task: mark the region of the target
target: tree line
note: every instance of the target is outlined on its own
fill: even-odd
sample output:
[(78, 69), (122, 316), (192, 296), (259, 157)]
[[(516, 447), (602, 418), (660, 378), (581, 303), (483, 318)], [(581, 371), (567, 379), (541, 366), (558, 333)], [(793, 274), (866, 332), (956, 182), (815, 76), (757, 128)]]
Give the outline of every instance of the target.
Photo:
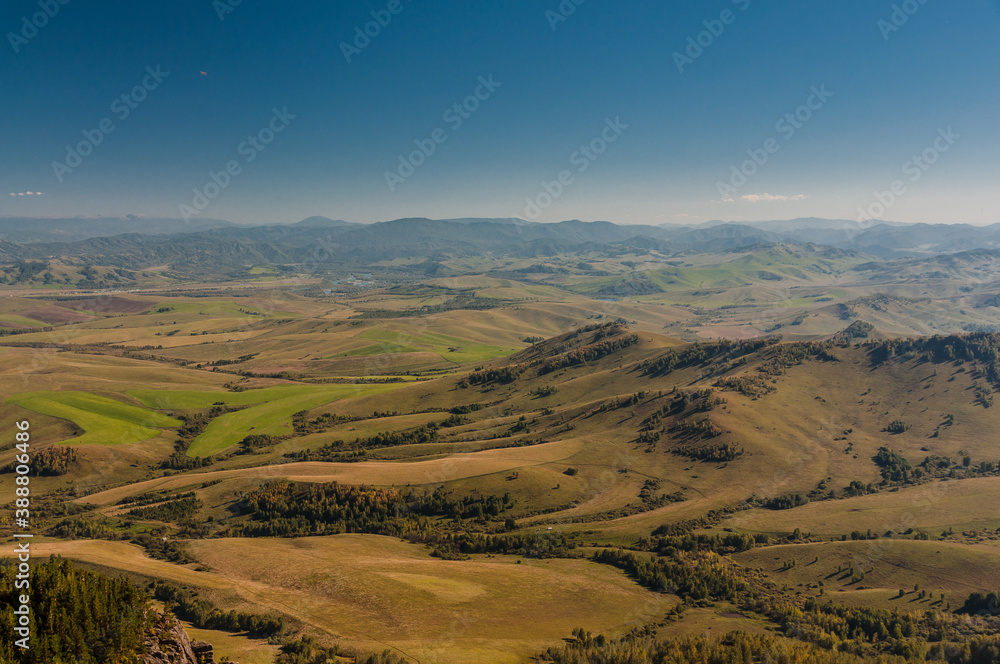
[(214, 606), (211, 602), (201, 599), (193, 592), (163, 581), (155, 581), (151, 588), (152, 596), (156, 599), (165, 602), (169, 610), (181, 619), (191, 622), (196, 628), (217, 630), (238, 633), (244, 632), (256, 637), (268, 637), (282, 632), (284, 624), (281, 618), (231, 610), (226, 612)]
[[(76, 449), (70, 446), (54, 445), (35, 452), (32, 458), (28, 474), (33, 477), (42, 476), (59, 476), (67, 473), (77, 464), (77, 454)], [(15, 473), (16, 464), (12, 463), (0, 468), (0, 473)]]
[(223, 535), (238, 537), (285, 537), (347, 533), (363, 533), (398, 536), (430, 530), (438, 519), (469, 520), (483, 523), (498, 516), (515, 505), (509, 493), (500, 496), (467, 496), (455, 499), (440, 486), (430, 493), (412, 489), (404, 493), (398, 490), (345, 485), (336, 483), (300, 485), (276, 479), (247, 494), (235, 505), (238, 512), (249, 516), (249, 520), (230, 527)]
[(639, 337), (635, 334), (623, 334), (610, 338), (605, 338), (600, 331), (594, 337), (602, 340), (568, 352), (556, 358), (544, 362), (537, 370), (539, 376), (564, 368), (580, 366), (589, 362), (593, 362), (638, 343)]
[(349, 461), (345, 458), (345, 452), (356, 451), (366, 451), (372, 449), (431, 443), (438, 440), (440, 424), (432, 422), (412, 429), (401, 431), (382, 431), (364, 438), (358, 437), (351, 443), (339, 439), (315, 449), (287, 453), (282, 456), (293, 461)]
[[(154, 627), (147, 595), (123, 577), (114, 578), (76, 568), (70, 561), (57, 557), (32, 566), (29, 591), (15, 588), (16, 565), (5, 562), (0, 567), (0, 626), (5, 636), (0, 641), (0, 661), (23, 664), (97, 664), (138, 662), (140, 654), (145, 651), (144, 636)], [(30, 649), (23, 650), (15, 645), (15, 606), (20, 606), (19, 596), (27, 592), (29, 599)]]

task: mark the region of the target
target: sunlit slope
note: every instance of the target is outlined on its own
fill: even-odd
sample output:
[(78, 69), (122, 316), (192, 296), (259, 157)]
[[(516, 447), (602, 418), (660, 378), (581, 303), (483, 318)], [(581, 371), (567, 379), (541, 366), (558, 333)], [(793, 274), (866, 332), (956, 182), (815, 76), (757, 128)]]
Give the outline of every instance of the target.
[(137, 443), (160, 434), (158, 428), (177, 427), (181, 421), (154, 411), (132, 406), (110, 398), (83, 392), (32, 392), (19, 394), (9, 397), (9, 401), (32, 411), (70, 421), (77, 425), (83, 433), (65, 442), (77, 445), (120, 445)]
[[(321, 388), (353, 390), (351, 398), (336, 401), (331, 391), (306, 417), (338, 416), (358, 419), (284, 442), (257, 455), (222, 460), (206, 475), (200, 471), (188, 483), (180, 476), (114, 491), (118, 498), (154, 487), (181, 487), (196, 481), (275, 477), (395, 485), (444, 483), (455, 491), (518, 496), (521, 513), (547, 510), (524, 523), (570, 530), (595, 521), (608, 537), (639, 536), (666, 522), (700, 516), (713, 509), (792, 494), (842, 498), (852, 482), (876, 486), (883, 478), (874, 458), (882, 447), (894, 450), (916, 467), (928, 456), (949, 457), (962, 470), (965, 456), (971, 469), (996, 459), (990, 435), (997, 425), (997, 410), (983, 406), (984, 381), (973, 364), (925, 360), (915, 352), (886, 360), (876, 357), (880, 342), (867, 346), (776, 343), (772, 341), (691, 345), (613, 325), (599, 325), (547, 341), (465, 376), (395, 386), (389, 395), (356, 387)], [(311, 392), (314, 387), (291, 387), (232, 394), (232, 404), (270, 395), (261, 408), (284, 407), (281, 390)], [(427, 443), (406, 444), (405, 433), (448, 419), (456, 408), (463, 413), (451, 427), (439, 428)], [(367, 438), (382, 430), (405, 434), (399, 445), (365, 450)], [(192, 406), (214, 397), (178, 394), (173, 405)], [(363, 463), (327, 463), (363, 450)], [(300, 473), (296, 458), (310, 460), (310, 473)], [(222, 416), (236, 422), (254, 408)], [(901, 434), (888, 431), (893, 422), (905, 423)], [(845, 501), (816, 503), (837, 510)], [(665, 494), (676, 494), (674, 501), (656, 503)], [(390, 405), (389, 417), (371, 415)], [(765, 521), (774, 511), (757, 509)], [(241, 434), (255, 425), (246, 418)], [(448, 470), (427, 472), (435, 463)]]
[(579, 626), (617, 635), (657, 617), (676, 602), (670, 596), (650, 594), (615, 569), (582, 560), (548, 560), (524, 561), (501, 555), (486, 561), (444, 561), (433, 558), (421, 547), (378, 536), (344, 536), (291, 540), (257, 539), (228, 539), (193, 542), (190, 548), (212, 572), (197, 572), (145, 557), (138, 548), (124, 543), (98, 542), (43, 543), (35, 550), (38, 556), (54, 554), (192, 585), (236, 610), (258, 611), (268, 606), (303, 624), (339, 637), (348, 644), (368, 650), (396, 649), (426, 661), (508, 663), (521, 661)]

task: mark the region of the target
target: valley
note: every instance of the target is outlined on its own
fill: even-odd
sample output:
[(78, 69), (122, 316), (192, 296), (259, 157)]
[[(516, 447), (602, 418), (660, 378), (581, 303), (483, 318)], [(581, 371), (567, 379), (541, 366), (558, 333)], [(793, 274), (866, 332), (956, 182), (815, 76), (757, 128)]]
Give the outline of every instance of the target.
[[(1000, 519), (992, 508), (1000, 483), (993, 394), (1000, 385), (997, 282), (981, 257), (955, 255), (930, 291), (923, 273), (943, 259), (902, 259), (873, 278), (872, 256), (785, 245), (718, 254), (596, 256), (589, 253), (527, 259), (458, 257), (438, 261), (452, 276), (377, 278), (354, 294), (331, 295), (335, 274), (288, 276), (265, 283), (222, 280), (201, 293), (193, 275), (184, 287), (145, 285), (128, 292), (55, 293), (23, 286), (0, 298), (1, 430), (27, 419), (32, 432), (35, 556), (60, 555), (90, 569), (183, 589), (208, 606), (280, 620), (282, 639), (307, 638), (329, 647), (420, 662), (524, 662), (555, 646), (578, 630), (626, 640), (657, 625), (664, 636), (781, 631), (784, 612), (816, 606), (913, 614), (914, 630), (944, 630), (942, 653), (969, 638), (966, 630), (928, 622), (928, 609), (956, 617), (972, 593), (993, 591), (1000, 558)], [(219, 629), (183, 610), (178, 615), (223, 655), (275, 634)], [(853, 640), (849, 653), (898, 656), (916, 637)], [(13, 496), (15, 449), (0, 451), (0, 493)]]

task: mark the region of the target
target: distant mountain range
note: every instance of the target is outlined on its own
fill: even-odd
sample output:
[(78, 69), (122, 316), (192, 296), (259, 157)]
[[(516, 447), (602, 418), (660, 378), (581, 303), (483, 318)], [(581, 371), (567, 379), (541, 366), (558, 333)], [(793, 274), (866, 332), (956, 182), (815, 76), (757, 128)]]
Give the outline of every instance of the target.
[(404, 257), (481, 256), (545, 257), (561, 253), (595, 251), (616, 254), (646, 250), (669, 254), (728, 252), (780, 244), (811, 244), (855, 251), (886, 259), (925, 257), (981, 249), (1000, 248), (1000, 223), (991, 226), (912, 224), (816, 219), (750, 222), (715, 222), (694, 226), (627, 225), (573, 220), (556, 223), (536, 223), (514, 218), (404, 219), (362, 225), (316, 216), (291, 224), (248, 226), (208, 219), (193, 221), (131, 217), (67, 219), (0, 218), (0, 257), (6, 261), (72, 258), (94, 263), (136, 269), (166, 263), (179, 270), (221, 272), (256, 264), (316, 262), (355, 266)]
[(156, 235), (198, 232), (216, 228), (234, 227), (233, 222), (211, 219), (199, 219), (188, 221), (181, 219), (151, 218), (130, 215), (126, 217), (29, 218), (25, 217), (0, 217), (0, 239), (21, 243), (60, 242), (71, 242), (97, 237), (106, 237), (129, 233), (138, 233)]

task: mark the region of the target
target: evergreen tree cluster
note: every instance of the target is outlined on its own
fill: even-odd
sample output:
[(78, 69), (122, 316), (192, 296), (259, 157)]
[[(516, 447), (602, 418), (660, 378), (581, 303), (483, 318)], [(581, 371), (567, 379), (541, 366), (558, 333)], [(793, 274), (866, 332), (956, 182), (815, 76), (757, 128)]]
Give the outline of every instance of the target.
[(717, 387), (734, 391), (745, 396), (755, 399), (765, 396), (778, 390), (766, 376), (760, 373), (745, 373), (740, 375), (720, 377), (713, 385)]
[(460, 426), (467, 424), (470, 420), (462, 415), (456, 414), (450, 414), (449, 417), (444, 420), (440, 423), (440, 427), (445, 428), (450, 428)]
[(112, 540), (123, 539), (125, 536), (101, 522), (90, 518), (79, 517), (64, 519), (59, 521), (45, 531), (46, 535), (63, 539), (101, 539)]
[[(104, 575), (77, 569), (67, 560), (55, 557), (32, 567), (30, 580), (31, 586), (28, 590), (14, 588), (16, 566), (11, 564), (0, 564), (0, 628), (5, 636), (0, 641), (0, 662), (27, 664), (138, 664), (140, 654), (145, 651), (144, 638), (153, 625), (147, 596), (123, 577), (112, 578)], [(15, 606), (21, 606), (17, 596), (23, 593), (29, 596), (30, 649), (24, 650), (14, 645)]]
[(479, 386), (502, 385), (510, 384), (519, 378), (527, 369), (527, 365), (523, 364), (515, 364), (501, 367), (481, 369), (473, 371), (456, 384), (460, 388), (466, 389), (474, 385)]
[(605, 402), (590, 413), (590, 415), (636, 406), (644, 400), (648, 393), (644, 391), (640, 391), (626, 397), (615, 397)]
[[(68, 473), (72, 467), (76, 465), (77, 459), (77, 453), (75, 447), (59, 445), (54, 445), (34, 452), (29, 469), (29, 476), (59, 476)], [(15, 473), (16, 464), (12, 463), (0, 469), (0, 473)]]
[(884, 446), (879, 448), (873, 460), (879, 468), (882, 476), (885, 481), (894, 482), (905, 482), (909, 480), (910, 473), (913, 469), (909, 461), (904, 457), (890, 448)]
[[(639, 427), (639, 432), (648, 432), (658, 428), (665, 430), (662, 423), (664, 419), (672, 415), (681, 416), (687, 414), (693, 414), (712, 411), (718, 406), (726, 403), (725, 399), (716, 396), (712, 389), (700, 389), (693, 391), (681, 390), (675, 391), (669, 401), (641, 421)], [(708, 426), (704, 424), (682, 421), (671, 427), (670, 431), (682, 436), (696, 429)]]
[(239, 454), (252, 454), (268, 448), (279, 442), (279, 438), (266, 434), (251, 434), (246, 436), (238, 443), (239, 447)]
[(693, 460), (707, 462), (713, 462), (717, 463), (734, 461), (744, 454), (745, 450), (741, 444), (737, 443), (723, 443), (701, 446), (684, 446), (672, 449), (670, 453)]
[(693, 636), (676, 639), (658, 639), (650, 635), (633, 635), (614, 641), (578, 630), (574, 635), (574, 639), (560, 648), (551, 648), (534, 660), (538, 664), (751, 664), (755, 663), (796, 664), (903, 664), (903, 659), (892, 656), (881, 656), (869, 659), (850, 654), (831, 652), (810, 644), (775, 635), (754, 635), (736, 632), (720, 637)]
[(958, 365), (972, 364), (995, 388), (1000, 389), (1000, 333), (979, 332), (969, 334), (937, 335), (932, 337), (895, 339), (876, 342), (866, 344), (872, 366), (879, 366), (896, 358), (905, 359), (917, 358), (926, 362), (942, 363), (949, 362)]
[(840, 332), (836, 333), (831, 339), (835, 344), (843, 346), (849, 344), (855, 340), (868, 338), (871, 332), (875, 330), (875, 326), (863, 320), (859, 319), (853, 322), (846, 328)]
[(356, 449), (371, 449), (431, 443), (437, 441), (439, 425), (435, 421), (413, 429), (402, 431), (382, 431), (368, 437), (355, 439), (352, 447)]
[[(362, 452), (366, 454), (367, 450), (383, 448), (431, 443), (438, 439), (440, 426), (436, 421), (412, 429), (401, 431), (382, 431), (370, 436), (362, 438), (356, 438), (351, 444), (342, 440), (337, 440), (312, 450), (304, 450), (297, 452), (285, 453), (285, 458), (296, 461), (350, 461), (350, 458), (345, 458), (345, 452)], [(366, 455), (359, 455), (356, 460), (360, 460)]]
[[(775, 585), (761, 578), (757, 572), (739, 566), (713, 552), (683, 551), (667, 543), (661, 556), (610, 548), (599, 550), (593, 556), (594, 561), (615, 566), (625, 571), (646, 587), (663, 592), (674, 592), (690, 603), (697, 604), (705, 600), (730, 602), (741, 610), (758, 614), (772, 621), (787, 635), (821, 648), (826, 652), (817, 661), (835, 661), (839, 653), (849, 654), (867, 661), (914, 661), (941, 660), (956, 664), (995, 664), (1000, 645), (1000, 635), (989, 632), (989, 622), (974, 630), (967, 617), (932, 610), (915, 612), (889, 611), (875, 608), (843, 606), (810, 598), (803, 600), (784, 596)], [(990, 607), (991, 597), (981, 593), (970, 596), (970, 606), (982, 609), (983, 604)], [(744, 659), (725, 659), (737, 653), (725, 652), (717, 662), (748, 661)], [(631, 664), (632, 660), (592, 659), (596, 662), (619, 662)], [(681, 540), (682, 544), (694, 549), (696, 540)], [(663, 529), (670, 534), (672, 526)], [(741, 544), (731, 539), (730, 545)]]
[[(607, 334), (602, 335), (603, 330), (599, 330), (595, 337), (601, 340), (568, 352), (545, 362), (538, 368), (537, 372), (540, 376), (563, 368), (580, 366), (589, 362), (593, 362), (638, 343), (639, 337), (635, 334), (622, 334), (609, 338), (604, 338)], [(621, 332), (626, 328), (615, 328)]]
[(572, 536), (559, 533), (517, 534), (491, 534), (468, 532), (452, 533), (433, 532), (406, 537), (411, 541), (425, 544), (435, 547), (431, 555), (446, 559), (458, 559), (473, 554), (485, 554), (518, 555), (528, 558), (553, 558), (564, 557), (576, 548)]
[(767, 509), (776, 510), (786, 510), (805, 505), (810, 501), (807, 497), (797, 493), (795, 494), (788, 494), (766, 499), (762, 501), (762, 506)]
[(203, 502), (192, 493), (182, 497), (145, 507), (136, 507), (127, 512), (128, 517), (139, 520), (150, 520), (177, 523), (194, 516), (203, 506)]
[(163, 531), (159, 530), (153, 532), (139, 533), (130, 542), (143, 547), (150, 557), (178, 564), (184, 564), (196, 562), (194, 558), (187, 550), (184, 542), (173, 540), (164, 536)]
[(688, 533), (680, 535), (676, 534), (669, 534), (669, 529), (662, 527), (653, 531), (653, 538), (640, 540), (639, 546), (646, 550), (654, 551), (662, 556), (672, 556), (680, 552), (711, 552), (723, 555), (735, 554), (752, 549), (758, 543), (767, 543), (767, 536), (762, 536), (765, 542), (759, 542), (758, 536), (732, 533), (718, 534)]
[(239, 513), (251, 515), (249, 521), (232, 526), (225, 534), (234, 537), (285, 537), (347, 533), (363, 533), (398, 536), (430, 530), (438, 518), (484, 522), (497, 517), (515, 505), (511, 495), (453, 498), (440, 487), (429, 494), (413, 490), (404, 493), (398, 490), (342, 485), (337, 483), (297, 485), (282, 479), (268, 483), (244, 496), (237, 505)]
[(677, 422), (674, 426), (670, 428), (670, 433), (679, 438), (689, 440), (705, 440), (717, 437), (723, 433), (723, 429), (712, 421), (708, 416), (700, 420), (692, 419), (687, 419)]
[(831, 342), (813, 342), (805, 342), (783, 343), (775, 345), (769, 349), (758, 368), (759, 372), (771, 377), (784, 375), (787, 369), (793, 366), (799, 365), (810, 359), (816, 359), (829, 362), (838, 362), (839, 358), (831, 352)]
[(344, 662), (351, 661), (355, 664), (408, 664), (408, 660), (388, 650), (375, 654), (363, 655), (336, 645), (328, 647), (322, 646), (314, 638), (304, 635), (302, 638), (283, 644), (274, 664), (328, 664), (332, 662)]
[(697, 343), (669, 351), (655, 360), (646, 360), (640, 365), (644, 376), (649, 377), (663, 377), (675, 371), (691, 367), (703, 367), (713, 363), (730, 363), (767, 347), (780, 343), (780, 337), (760, 337), (747, 340), (723, 340), (711, 343)]
[(989, 615), (996, 616), (1000, 615), (1000, 592), (992, 591), (988, 593), (980, 592), (973, 592), (967, 599), (959, 612), (974, 615)]
[(495, 403), (474, 403), (472, 404), (466, 404), (454, 407), (449, 410), (450, 413), (457, 415), (464, 415), (479, 411), (489, 406), (496, 405)]
[(715, 386), (735, 391), (752, 398), (759, 398), (775, 391), (774, 378), (785, 374), (788, 368), (801, 364), (810, 358), (831, 362), (839, 361), (838, 357), (830, 351), (833, 342), (795, 342), (793, 343), (774, 343), (767, 345), (756, 371), (721, 377), (716, 381)]
[(266, 637), (281, 633), (284, 627), (283, 619), (275, 617), (231, 610), (226, 612), (201, 599), (193, 592), (166, 582), (156, 581), (152, 587), (152, 594), (155, 599), (165, 602), (170, 610), (181, 619), (191, 622), (196, 628), (217, 630), (238, 633), (246, 633), (255, 637)]
[(370, 417), (331, 413), (324, 413), (311, 420), (307, 418), (308, 411), (299, 411), (293, 415), (292, 423), (294, 432), (298, 435), (304, 435), (323, 432), (340, 424), (371, 419), (379, 419), (397, 416), (401, 413), (395, 411), (373, 412)]
[(623, 570), (643, 586), (659, 592), (668, 592), (689, 600), (713, 599), (718, 600), (734, 598), (738, 594), (749, 590), (749, 584), (732, 566), (727, 564), (715, 553), (693, 554), (679, 552), (669, 557), (655, 557), (645, 553), (639, 553), (613, 548), (603, 548), (594, 553), (592, 559), (596, 562), (613, 566)]
[(910, 427), (904, 421), (900, 420), (894, 420), (885, 427), (885, 431), (889, 433), (896, 434), (900, 434), (906, 432)]

